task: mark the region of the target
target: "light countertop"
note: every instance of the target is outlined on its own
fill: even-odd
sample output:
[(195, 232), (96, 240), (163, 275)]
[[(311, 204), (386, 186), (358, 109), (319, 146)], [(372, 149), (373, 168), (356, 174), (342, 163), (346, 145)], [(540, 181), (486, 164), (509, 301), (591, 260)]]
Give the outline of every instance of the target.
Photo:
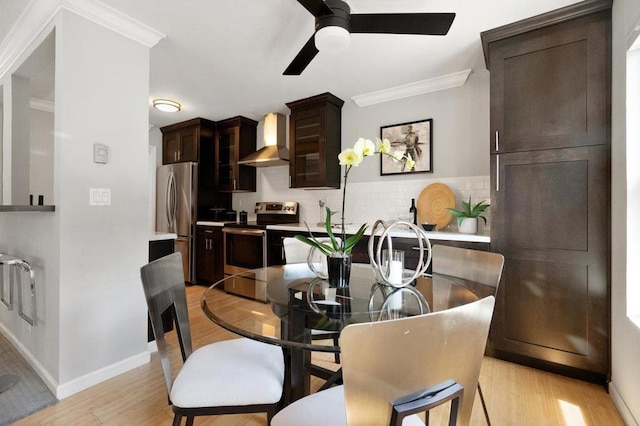
[(173, 239), (173, 240), (177, 239), (177, 234), (173, 233), (165, 233), (155, 232), (157, 233), (150, 234), (149, 237), (149, 241), (156, 241)]
[(228, 224), (232, 222), (218, 221), (197, 221), (196, 224), (198, 226), (217, 226), (222, 227), (226, 225), (224, 224)]
[[(471, 242), (490, 243), (490, 237), (488, 233), (470, 234), (465, 234), (456, 232), (434, 231), (423, 231), (430, 240), (439, 240), (460, 241)], [(303, 232), (307, 232), (307, 227), (302, 224), (295, 224), (293, 225), (271, 225), (267, 226), (267, 230), (277, 230)], [(415, 238), (415, 234), (410, 230), (400, 230), (392, 229), (391, 236), (396, 237)], [(312, 226), (309, 228), (311, 232), (326, 233), (325, 227), (316, 227)], [(352, 234), (358, 231), (358, 227), (345, 226), (347, 234)], [(365, 235), (371, 235), (371, 230), (370, 228), (365, 231)], [(341, 231), (338, 229), (333, 229), (334, 234), (338, 235)]]

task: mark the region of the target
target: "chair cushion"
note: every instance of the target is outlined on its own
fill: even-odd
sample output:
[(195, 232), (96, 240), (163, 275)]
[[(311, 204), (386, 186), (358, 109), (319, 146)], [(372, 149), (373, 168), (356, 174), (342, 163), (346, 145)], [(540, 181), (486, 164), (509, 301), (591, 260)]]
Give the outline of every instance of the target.
[(334, 426), (346, 425), (346, 418), (344, 394), (344, 386), (336, 386), (326, 390), (312, 394), (296, 401), (286, 407), (275, 415), (272, 420), (271, 426), (325, 426), (329, 425)]
[(249, 405), (254, 404), (269, 404), (278, 402), (282, 396), (284, 373), (284, 362), (282, 350), (280, 347), (242, 338), (215, 343), (199, 348), (190, 355), (176, 377), (170, 393), (170, 398), (174, 406), (184, 408)]
[[(336, 386), (326, 390), (312, 394), (294, 402), (286, 407), (275, 415), (272, 420), (271, 426), (327, 426), (325, 425), (338, 426), (347, 425), (344, 392), (344, 386)], [(406, 417), (403, 421), (403, 426), (425, 426), (424, 422), (416, 415)]]

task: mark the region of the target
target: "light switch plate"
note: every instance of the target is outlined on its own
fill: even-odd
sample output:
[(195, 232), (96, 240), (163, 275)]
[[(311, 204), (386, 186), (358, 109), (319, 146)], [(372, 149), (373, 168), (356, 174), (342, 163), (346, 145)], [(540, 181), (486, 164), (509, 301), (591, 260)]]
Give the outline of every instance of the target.
[(90, 206), (107, 206), (111, 205), (111, 188), (90, 188)]
[(108, 162), (109, 152), (109, 148), (107, 145), (101, 144), (94, 144), (94, 162), (96, 163), (103, 164), (107, 164)]

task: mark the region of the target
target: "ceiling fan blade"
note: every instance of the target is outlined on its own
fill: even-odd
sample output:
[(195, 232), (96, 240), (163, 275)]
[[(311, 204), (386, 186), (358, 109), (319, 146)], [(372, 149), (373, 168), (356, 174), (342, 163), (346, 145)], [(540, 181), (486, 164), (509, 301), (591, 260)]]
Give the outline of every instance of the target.
[(446, 35), (450, 28), (455, 17), (455, 13), (401, 13), (395, 14), (354, 14), (350, 15), (350, 33), (373, 33), (396, 34), (437, 35)]
[(308, 10), (313, 16), (318, 17), (324, 15), (329, 15), (333, 13), (332, 9), (322, 0), (297, 0), (300, 4)]
[(313, 59), (317, 54), (319, 52), (315, 45), (314, 39), (315, 33), (306, 43), (286, 69), (282, 75), (300, 75)]

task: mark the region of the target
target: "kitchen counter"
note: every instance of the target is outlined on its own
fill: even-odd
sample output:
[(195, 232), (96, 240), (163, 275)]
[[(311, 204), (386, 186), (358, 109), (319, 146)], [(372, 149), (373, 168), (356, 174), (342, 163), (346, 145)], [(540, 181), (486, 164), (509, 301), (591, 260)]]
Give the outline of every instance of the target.
[(197, 221), (196, 224), (198, 226), (217, 226), (222, 227), (230, 223), (235, 223), (237, 222), (221, 221)]
[[(488, 233), (466, 234), (456, 232), (434, 231), (423, 231), (430, 240), (441, 240), (456, 241), (473, 242), (490, 243), (490, 236)], [(291, 231), (303, 233), (307, 233), (307, 227), (303, 224), (297, 224), (293, 225), (271, 225), (267, 226), (267, 230), (274, 230)], [(410, 230), (395, 229), (391, 231), (391, 237), (408, 238), (414, 238), (415, 234)], [(311, 232), (326, 233), (325, 227), (310, 226)], [(354, 234), (359, 228), (355, 226), (346, 226), (346, 234)], [(337, 235), (341, 233), (340, 229), (333, 229), (333, 233)], [(365, 235), (371, 235), (371, 229), (370, 227), (365, 231)]]
[(149, 235), (149, 241), (155, 241), (168, 240), (172, 239), (173, 240), (177, 239), (177, 234), (173, 233), (163, 233), (157, 232)]

